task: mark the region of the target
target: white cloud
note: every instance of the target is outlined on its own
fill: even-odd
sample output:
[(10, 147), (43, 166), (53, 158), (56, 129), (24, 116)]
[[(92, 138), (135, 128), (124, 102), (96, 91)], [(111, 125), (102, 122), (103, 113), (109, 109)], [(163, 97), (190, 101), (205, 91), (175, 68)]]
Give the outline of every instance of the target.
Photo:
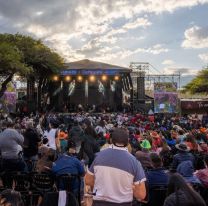
[(35, 15), (40, 16), (45, 12), (41, 11), (37, 11), (35, 14)]
[(208, 64), (208, 53), (203, 53), (198, 55), (201, 60), (205, 63)]
[(163, 73), (171, 75), (172, 74), (179, 74), (179, 73), (183, 76), (195, 75), (197, 74), (199, 70), (198, 69), (190, 68), (179, 67), (175, 66), (177, 67), (167, 67), (163, 69)]
[(137, 18), (135, 21), (126, 23), (123, 27), (125, 29), (134, 29), (140, 27), (146, 27), (151, 25), (152, 23), (146, 18)]
[(161, 47), (163, 46), (158, 44), (148, 48), (138, 48), (134, 50), (124, 49), (121, 48), (117, 46), (115, 47), (108, 47), (107, 50), (105, 48), (101, 48), (97, 50), (96, 55), (93, 59), (97, 59), (101, 61), (108, 61), (114, 59), (124, 59), (132, 55), (134, 55), (138, 53), (147, 53), (155, 55), (157, 55), (161, 53), (168, 52), (168, 49)]
[(35, 34), (38, 38), (42, 38), (49, 34), (50, 33), (50, 29), (46, 29), (46, 28), (40, 25), (30, 24), (32, 25), (29, 25), (26, 29), (26, 31), (32, 34)]
[(173, 65), (175, 62), (174, 61), (170, 59), (167, 59), (163, 61), (162, 64), (165, 65)]
[(186, 30), (184, 34), (185, 38), (185, 39), (182, 43), (182, 47), (187, 48), (194, 48), (198, 49), (203, 48), (208, 48), (208, 27), (206, 27), (202, 28), (197, 26), (194, 26)]
[(146, 48), (138, 48), (132, 53), (140, 53), (138, 52), (145, 53), (149, 53), (155, 55), (157, 55), (161, 53), (166, 53), (170, 50), (166, 48), (164, 48), (161, 44), (158, 44), (154, 45), (152, 47)]
[[(0, 25), (7, 25), (6, 31), (0, 28), (0, 32), (9, 32), (13, 33), (21, 31), (21, 33), (30, 34), (38, 38), (40, 38), (53, 48), (60, 52), (68, 61), (79, 58), (85, 58), (89, 54), (93, 54), (99, 56), (100, 51), (109, 58), (119, 58), (119, 54), (122, 58), (139, 52), (144, 53), (149, 53), (155, 55), (165, 52), (168, 52), (168, 49), (158, 45), (146, 48), (139, 48), (135, 50), (121, 48), (120, 51), (114, 51), (117, 42), (122, 39), (128, 38), (127, 43), (132, 37), (125, 34), (130, 30), (140, 28), (146, 28), (152, 24), (148, 18), (148, 14), (159, 14), (165, 12), (173, 12), (178, 9), (183, 8), (190, 8), (202, 4), (208, 3), (208, 0), (144, 0), (140, 1), (136, 0), (78, 0), (61, 0), (59, 1), (55, 0), (33, 1), (18, 0), (11, 3), (10, 1), (0, 1), (0, 20), (4, 22)], [(187, 45), (192, 39), (190, 32), (185, 40), (189, 42), (184, 44)], [(70, 44), (73, 39), (74, 43), (81, 49), (76, 49)], [(123, 24), (119, 27), (114, 26), (118, 23), (116, 22), (122, 20)], [(199, 45), (206, 45), (206, 41), (204, 41)], [(113, 53), (109, 48), (113, 47)], [(25, 12), (19, 12), (20, 10)]]

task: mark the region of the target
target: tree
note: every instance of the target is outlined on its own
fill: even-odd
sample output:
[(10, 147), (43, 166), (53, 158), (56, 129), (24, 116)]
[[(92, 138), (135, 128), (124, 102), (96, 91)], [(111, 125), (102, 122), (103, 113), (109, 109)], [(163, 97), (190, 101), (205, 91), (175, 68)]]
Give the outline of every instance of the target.
[(51, 74), (56, 73), (61, 69), (64, 67), (64, 62), (62, 58), (55, 52), (50, 49), (50, 48), (43, 44), (41, 40), (36, 40), (29, 36), (25, 36), (20, 34), (0, 34), (0, 42), (5, 42), (11, 45), (19, 51), (22, 55), (23, 62), (24, 64), (29, 66), (32, 68), (32, 72), (30, 72), (29, 77), (27, 73), (28, 80), (29, 79), (36, 81), (38, 85), (38, 90), (39, 98), (38, 96), (39, 103), (40, 105), (41, 93), (41, 92), (44, 87), (47, 83), (48, 78)]
[(196, 93), (204, 93), (208, 94), (208, 67), (204, 69), (200, 71), (199, 71), (198, 75), (189, 83), (185, 86), (185, 91), (188, 91), (193, 94)]
[(21, 52), (15, 47), (11, 44), (6, 42), (1, 42), (0, 45), (0, 73), (2, 81), (1, 87), (0, 90), (0, 97), (2, 97), (7, 88), (8, 83), (11, 81), (15, 73), (17, 73), (21, 75), (27, 75), (32, 71), (30, 67), (23, 62), (23, 56)]

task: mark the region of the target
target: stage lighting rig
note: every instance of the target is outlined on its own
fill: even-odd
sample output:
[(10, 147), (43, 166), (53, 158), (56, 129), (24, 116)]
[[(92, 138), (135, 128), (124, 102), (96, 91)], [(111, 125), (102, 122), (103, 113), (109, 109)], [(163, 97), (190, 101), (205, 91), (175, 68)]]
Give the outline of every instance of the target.
[(102, 81), (107, 81), (107, 76), (105, 75), (104, 74), (101, 78)]
[(77, 79), (80, 83), (83, 79), (83, 78), (80, 74), (78, 77), (77, 75)]
[(67, 76), (63, 79), (67, 82), (70, 82), (71, 80), (71, 76)]
[(59, 76), (55, 75), (52, 77), (53, 82), (54, 81), (58, 81), (59, 80)]
[(117, 74), (114, 78), (115, 81), (118, 81), (120, 78)]
[(90, 82), (94, 82), (96, 78), (94, 75), (93, 75), (89, 76), (89, 78)]

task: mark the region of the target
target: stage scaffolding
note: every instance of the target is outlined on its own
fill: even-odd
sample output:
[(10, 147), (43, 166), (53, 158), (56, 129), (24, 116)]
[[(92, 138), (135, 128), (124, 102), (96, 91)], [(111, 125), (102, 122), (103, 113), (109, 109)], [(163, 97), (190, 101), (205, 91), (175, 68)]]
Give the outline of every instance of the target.
[(153, 105), (154, 101), (153, 97), (154, 83), (159, 82), (175, 82), (177, 83), (177, 87), (180, 88), (180, 85), (181, 77), (180, 73), (176, 74), (163, 74), (152, 65), (150, 63), (146, 62), (131, 62), (130, 65), (130, 69), (132, 70), (131, 75), (133, 87), (132, 95), (131, 99), (131, 103), (133, 111), (137, 111), (148, 112), (148, 110), (153, 109)]

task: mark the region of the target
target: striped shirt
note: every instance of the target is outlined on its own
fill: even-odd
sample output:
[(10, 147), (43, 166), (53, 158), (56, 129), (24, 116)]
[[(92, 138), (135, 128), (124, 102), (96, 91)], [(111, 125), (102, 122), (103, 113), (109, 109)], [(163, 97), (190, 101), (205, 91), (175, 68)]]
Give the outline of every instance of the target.
[(133, 199), (133, 190), (132, 188), (133, 184), (138, 184), (147, 180), (140, 162), (136, 160), (136, 158), (128, 152), (127, 148), (122, 148), (110, 145), (110, 148), (104, 150), (100, 152), (97, 156), (89, 169), (88, 173), (95, 176), (94, 192), (96, 193), (93, 199), (96, 200), (100, 200), (110, 202), (118, 203), (131, 202)]

